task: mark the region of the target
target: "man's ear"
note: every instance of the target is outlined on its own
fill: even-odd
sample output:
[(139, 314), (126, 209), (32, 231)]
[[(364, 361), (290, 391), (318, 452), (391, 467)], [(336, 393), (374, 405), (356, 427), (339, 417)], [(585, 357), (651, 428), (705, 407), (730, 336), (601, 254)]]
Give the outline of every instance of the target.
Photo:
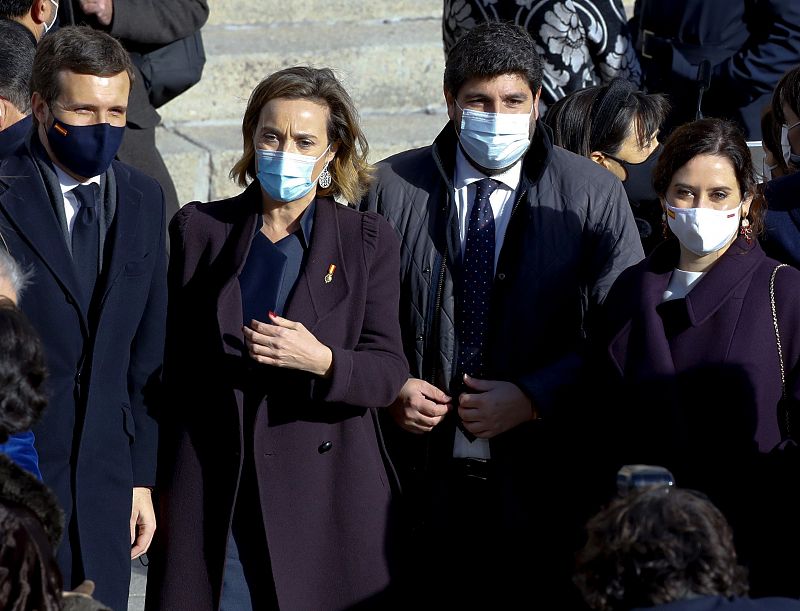
[(52, 16), (49, 12), (49, 10), (56, 10), (50, 0), (34, 0), (30, 10), (31, 19), (35, 24), (40, 25), (48, 22)]
[(534, 95), (533, 105), (532, 107), (533, 117), (534, 121), (538, 120), (540, 115), (539, 108), (540, 99), (541, 95), (542, 88), (541, 85)]
[(450, 91), (446, 88), (444, 88), (443, 91), (446, 102), (447, 107), (448, 115), (451, 121), (455, 121), (456, 115), (456, 110), (455, 98)]
[(41, 125), (46, 125), (49, 112), (47, 104), (38, 92), (33, 92), (31, 100), (31, 111), (34, 116)]

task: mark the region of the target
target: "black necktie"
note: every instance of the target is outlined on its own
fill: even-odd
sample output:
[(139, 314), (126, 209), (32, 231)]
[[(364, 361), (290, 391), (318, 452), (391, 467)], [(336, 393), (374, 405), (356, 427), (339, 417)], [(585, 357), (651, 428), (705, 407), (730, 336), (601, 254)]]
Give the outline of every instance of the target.
[[(477, 189), (466, 234), (466, 242), (464, 251), (460, 309), (459, 329), (459, 375), (467, 374), (476, 377), (483, 377), (486, 373), (485, 354), (488, 335), (490, 304), (494, 273), (495, 249), (495, 223), (489, 197), (499, 185), (497, 181), (487, 178), (476, 182)], [(466, 438), (472, 441), (475, 437), (461, 426)]]
[(80, 207), (75, 217), (71, 238), (73, 262), (75, 266), (76, 273), (82, 288), (86, 307), (90, 304), (98, 273), (99, 249), (99, 226), (97, 210), (97, 187), (93, 184), (87, 185), (80, 185), (73, 190)]

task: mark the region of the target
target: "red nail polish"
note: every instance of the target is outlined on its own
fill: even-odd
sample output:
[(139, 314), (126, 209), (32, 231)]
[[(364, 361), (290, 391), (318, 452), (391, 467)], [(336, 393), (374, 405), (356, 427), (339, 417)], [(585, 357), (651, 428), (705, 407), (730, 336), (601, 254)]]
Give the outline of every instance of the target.
[(273, 311), (270, 310), (269, 313), (268, 313), (271, 318), (277, 317), (277, 314)]

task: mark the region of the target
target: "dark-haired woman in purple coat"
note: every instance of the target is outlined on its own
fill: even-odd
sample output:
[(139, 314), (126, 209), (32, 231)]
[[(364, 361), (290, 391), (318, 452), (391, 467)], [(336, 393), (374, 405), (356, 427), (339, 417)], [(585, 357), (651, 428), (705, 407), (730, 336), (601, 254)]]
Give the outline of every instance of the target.
[[(791, 434), (785, 406), (800, 397), (800, 272), (767, 258), (756, 239), (763, 225), (763, 204), (756, 190), (755, 174), (745, 140), (735, 125), (710, 118), (677, 128), (666, 144), (654, 172), (654, 186), (663, 204), (665, 227), (672, 236), (645, 260), (620, 274), (604, 305), (605, 358), (608, 378), (616, 381), (614, 420), (617, 424), (619, 461), (661, 463), (674, 471), (678, 484), (707, 492), (733, 523), (745, 561), (749, 562), (756, 595), (797, 593), (796, 564), (786, 563), (772, 547), (778, 537), (791, 538), (797, 520), (788, 516), (789, 499), (777, 496), (796, 487), (796, 481), (774, 481), (775, 468), (767, 454)], [(775, 313), (773, 317), (770, 287), (773, 274)], [(781, 401), (784, 385), (788, 401)], [(776, 321), (780, 335), (780, 357)]]
[(299, 67), (282, 70), (264, 79), (253, 92), (243, 121), (244, 153), (231, 174), (247, 187), (241, 195), (227, 200), (185, 206), (171, 222), (170, 315), (164, 378), (172, 396), (162, 418), (158, 487), (159, 538), (150, 557), (148, 609), (207, 611), (293, 611), (385, 608), (393, 580), (393, 475), (377, 424), (376, 409), (392, 403), (409, 375), (399, 329), (399, 242), (393, 229), (379, 215), (358, 212), (333, 200), (334, 196), (358, 202), (369, 178), (365, 142), (352, 101), (330, 70)]

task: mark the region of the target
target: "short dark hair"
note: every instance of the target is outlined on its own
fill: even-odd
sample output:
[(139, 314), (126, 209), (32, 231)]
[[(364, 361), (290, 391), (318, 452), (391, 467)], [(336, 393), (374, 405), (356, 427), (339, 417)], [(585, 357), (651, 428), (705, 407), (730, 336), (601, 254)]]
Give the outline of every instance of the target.
[(22, 17), (30, 11), (35, 1), (36, 0), (0, 0), (0, 19), (12, 19)]
[(667, 603), (691, 596), (714, 595), (728, 597), (747, 594), (746, 571), (738, 565), (730, 526), (720, 511), (702, 493), (670, 487), (654, 487), (616, 499), (587, 523), (588, 541), (579, 554), (575, 581), (591, 610), (618, 611)]
[(533, 40), (524, 28), (510, 23), (498, 22), (484, 22), (471, 29), (459, 39), (448, 54), (444, 75), (444, 89), (455, 97), (465, 82), (475, 77), (490, 78), (505, 74), (518, 74), (527, 80), (533, 95), (538, 91), (542, 83), (543, 65)]
[(637, 90), (633, 84), (623, 78), (615, 78), (607, 84), (577, 91), (558, 101), (548, 109), (545, 122), (553, 131), (555, 144), (582, 156), (589, 157), (592, 152), (597, 151), (613, 155), (619, 151), (626, 138), (634, 128), (638, 145), (642, 148), (647, 146), (655, 133), (659, 130), (669, 110), (667, 99), (661, 94), (646, 94)]
[(4, 298), (0, 300), (0, 443), (4, 442), (10, 434), (26, 431), (38, 420), (47, 403), (44, 385), (46, 377), (44, 354), (40, 338), (31, 324), (24, 315), (10, 300)]
[(782, 106), (786, 104), (796, 115), (800, 116), (800, 64), (798, 66), (786, 72), (778, 83), (773, 93), (771, 105), (774, 116), (779, 125), (787, 124), (787, 120), (784, 114)]
[(60, 93), (60, 71), (68, 70), (76, 73), (104, 77), (111, 77), (123, 72), (127, 72), (132, 88), (134, 79), (133, 67), (129, 55), (118, 41), (106, 33), (84, 26), (66, 26), (42, 38), (37, 47), (31, 81), (31, 92), (38, 92), (49, 106), (57, 99)]
[(666, 142), (653, 170), (653, 186), (659, 197), (664, 198), (675, 173), (697, 155), (715, 155), (727, 158), (732, 165), (742, 196), (752, 195), (753, 199), (750, 208), (749, 215), (750, 225), (755, 235), (759, 235), (764, 229), (765, 207), (763, 197), (757, 188), (756, 174), (749, 149), (741, 130), (732, 122), (720, 119), (708, 118), (681, 125), (670, 136)]
[(0, 82), (0, 97), (5, 98), (22, 113), (26, 114), (30, 112), (30, 103), (31, 97), (30, 82), (36, 50), (35, 42), (26, 28), (18, 22), (0, 19)]

